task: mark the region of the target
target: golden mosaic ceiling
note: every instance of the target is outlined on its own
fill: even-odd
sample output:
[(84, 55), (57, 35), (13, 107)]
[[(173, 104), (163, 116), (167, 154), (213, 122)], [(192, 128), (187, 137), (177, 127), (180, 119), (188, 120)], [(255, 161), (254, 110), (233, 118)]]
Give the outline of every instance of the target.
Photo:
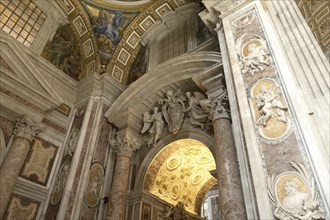
[(217, 183), (217, 180), (208, 172), (217, 168), (212, 154), (204, 144), (198, 141), (191, 139), (182, 139), (171, 143), (162, 149), (153, 160), (150, 164), (144, 179), (143, 189), (152, 194), (169, 203), (174, 206), (180, 201), (184, 203), (186, 210), (194, 214), (199, 214), (205, 194)]

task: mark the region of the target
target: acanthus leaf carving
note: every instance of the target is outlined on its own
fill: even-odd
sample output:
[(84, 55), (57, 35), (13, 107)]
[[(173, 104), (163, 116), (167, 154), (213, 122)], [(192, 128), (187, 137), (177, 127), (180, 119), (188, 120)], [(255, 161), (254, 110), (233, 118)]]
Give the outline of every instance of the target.
[(40, 133), (44, 131), (45, 129), (45, 127), (38, 123), (36, 123), (31, 119), (25, 115), (21, 116), (23, 117), (18, 117), (16, 120), (16, 122), (13, 133), (17, 136), (20, 137), (25, 138), (31, 141), (32, 140)]
[(111, 146), (113, 147), (114, 151), (117, 155), (118, 156), (125, 156), (132, 157), (133, 153), (141, 148), (142, 145), (136, 141), (136, 139), (128, 137), (120, 138), (122, 137), (117, 136), (116, 139), (111, 139), (110, 142)]

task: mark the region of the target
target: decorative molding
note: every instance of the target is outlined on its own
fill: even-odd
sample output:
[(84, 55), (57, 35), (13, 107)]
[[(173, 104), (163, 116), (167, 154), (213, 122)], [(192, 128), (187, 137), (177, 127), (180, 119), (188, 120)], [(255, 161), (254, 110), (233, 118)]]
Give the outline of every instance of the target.
[(79, 33), (79, 37), (80, 37), (86, 33), (88, 32), (86, 31), (88, 31), (86, 26), (83, 20), (80, 15), (78, 17), (73, 20), (73, 23), (78, 33)]

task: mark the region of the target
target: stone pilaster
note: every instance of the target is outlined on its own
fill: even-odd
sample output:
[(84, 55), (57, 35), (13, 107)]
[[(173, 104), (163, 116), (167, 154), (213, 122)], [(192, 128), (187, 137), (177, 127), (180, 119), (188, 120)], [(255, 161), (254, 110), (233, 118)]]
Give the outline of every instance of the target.
[(117, 156), (113, 177), (113, 180), (110, 192), (109, 204), (108, 209), (107, 216), (107, 220), (125, 220), (125, 213), (126, 201), (129, 179), (129, 173), (131, 158), (134, 152), (141, 148), (141, 144), (135, 142), (135, 140), (126, 137), (122, 139), (117, 137), (117, 139), (112, 141), (111, 145), (114, 147), (114, 151), (116, 152)]
[(4, 161), (0, 170), (0, 217), (3, 217), (8, 204), (9, 200), (14, 188), (16, 180), (22, 167), (29, 149), (31, 141), (35, 137), (44, 130), (44, 127), (34, 122), (26, 116), (18, 117), (15, 125), (14, 132), (15, 137), (12, 145)]

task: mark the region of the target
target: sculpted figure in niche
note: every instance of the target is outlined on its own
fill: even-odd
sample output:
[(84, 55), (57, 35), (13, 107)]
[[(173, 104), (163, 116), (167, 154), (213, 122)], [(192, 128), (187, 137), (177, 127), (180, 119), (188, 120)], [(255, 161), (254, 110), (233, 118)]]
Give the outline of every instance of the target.
[[(256, 104), (260, 112), (261, 117), (257, 120), (256, 124), (266, 126), (268, 121), (271, 117), (274, 118), (276, 117), (279, 121), (286, 123), (286, 117), (284, 113), (284, 111), (288, 111), (288, 108), (283, 106), (281, 102), (281, 101), (278, 100), (279, 92), (275, 92), (272, 86), (268, 89), (267, 90), (266, 86), (262, 86), (260, 87), (260, 91), (261, 92), (256, 95)], [(276, 113), (272, 110), (276, 108)]]
[(190, 123), (193, 125), (200, 126), (202, 130), (205, 123), (208, 119), (208, 114), (203, 111), (202, 106), (201, 106), (199, 101), (201, 100), (205, 100), (206, 98), (204, 95), (198, 92), (194, 92), (194, 95), (191, 94), (191, 92), (187, 92), (186, 95), (188, 99), (188, 105), (184, 112), (186, 112), (190, 111), (188, 115), (190, 119)]
[(167, 90), (166, 94), (166, 98), (159, 100), (159, 104), (161, 105), (161, 109), (166, 122), (167, 122), (169, 128), (169, 132), (173, 134), (176, 134), (179, 130), (182, 124), (184, 115), (184, 112), (185, 106), (183, 101), (186, 99), (181, 95), (181, 91), (179, 90), (175, 93), (171, 90)]
[(149, 134), (148, 147), (149, 145), (149, 147), (156, 144), (159, 139), (161, 138), (164, 126), (164, 124), (162, 112), (161, 113), (158, 109), (158, 107), (154, 107), (153, 112), (151, 115), (149, 111), (146, 111), (143, 115), (143, 120), (144, 124), (142, 129), (141, 132), (143, 135), (147, 130)]

